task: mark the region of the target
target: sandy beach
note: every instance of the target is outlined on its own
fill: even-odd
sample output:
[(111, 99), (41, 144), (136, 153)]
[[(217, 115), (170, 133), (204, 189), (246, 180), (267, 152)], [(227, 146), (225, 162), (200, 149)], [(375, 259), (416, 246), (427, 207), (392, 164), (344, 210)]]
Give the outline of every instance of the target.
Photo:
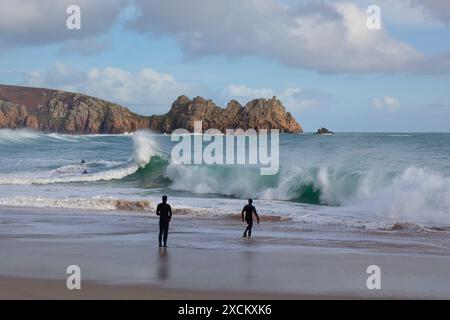
[[(183, 300), (215, 300), (310, 300), (450, 299), (450, 0), (355, 1), (309, 0), (226, 1), (136, 0), (57, 1), (45, 0), (1, 0), (0, 19), (0, 276), (0, 299), (127, 300), (157, 300), (147, 314), (167, 310), (163, 305), (186, 305), (175, 313), (183, 318), (214, 315), (210, 309), (189, 309)], [(221, 316), (269, 316), (268, 312), (232, 311)], [(294, 301), (291, 314), (305, 314)]]
[(0, 300), (35, 300), (39, 299), (50, 300), (56, 299), (69, 300), (118, 300), (122, 299), (139, 300), (301, 300), (311, 300), (322, 299), (326, 300), (335, 299), (350, 299), (350, 297), (324, 296), (312, 296), (296, 294), (280, 294), (253, 292), (231, 292), (209, 291), (196, 291), (180, 289), (173, 289), (148, 285), (108, 285), (91, 282), (90, 281), (85, 283), (82, 290), (68, 291), (64, 282), (56, 280), (41, 280), (20, 278), (0, 277), (0, 287), (2, 288), (0, 295)]
[[(306, 231), (302, 233), (288, 231), (289, 222), (268, 222), (255, 228), (255, 238), (250, 240), (240, 238), (242, 226), (239, 220), (233, 219), (175, 217), (171, 227), (168, 249), (159, 249), (156, 242), (158, 219), (147, 214), (56, 209), (0, 208), (0, 299), (243, 299), (298, 299), (329, 298), (350, 299), (367, 298), (372, 299), (395, 298), (450, 298), (450, 258), (446, 249), (429, 243), (438, 243), (439, 238), (430, 234), (421, 235), (420, 239), (411, 240), (411, 235), (400, 234), (376, 235), (354, 235), (344, 242), (330, 233)], [(82, 290), (69, 291), (66, 287), (66, 270), (69, 265), (77, 265), (81, 268)], [(366, 283), (368, 276), (366, 270), (369, 265), (378, 265), (382, 270), (382, 290), (367, 290)], [(389, 246), (389, 237), (405, 237), (404, 245), (397, 239), (396, 246)], [(285, 230), (281, 239), (275, 236), (281, 230)], [(357, 237), (366, 237), (365, 242)], [(427, 245), (427, 236), (432, 238)]]

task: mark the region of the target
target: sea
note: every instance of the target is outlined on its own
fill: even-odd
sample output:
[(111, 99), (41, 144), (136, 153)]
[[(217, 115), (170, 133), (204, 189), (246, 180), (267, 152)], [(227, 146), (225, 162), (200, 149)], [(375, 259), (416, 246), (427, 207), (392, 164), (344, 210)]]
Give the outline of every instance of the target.
[(171, 152), (176, 144), (169, 135), (140, 131), (132, 134), (112, 135), (82, 135), (48, 134), (24, 130), (0, 129), (0, 207), (54, 208), (116, 212), (131, 211), (152, 214), (162, 195), (167, 195), (177, 214), (196, 219), (220, 217), (232, 217), (238, 215), (248, 198), (252, 198), (263, 221), (284, 221), (288, 224), (348, 230), (369, 230), (449, 231), (450, 224), (450, 133), (338, 133), (334, 135), (294, 134), (281, 134), (279, 144), (279, 173), (271, 176), (261, 176), (259, 167), (242, 165), (186, 165), (174, 164), (171, 159)]

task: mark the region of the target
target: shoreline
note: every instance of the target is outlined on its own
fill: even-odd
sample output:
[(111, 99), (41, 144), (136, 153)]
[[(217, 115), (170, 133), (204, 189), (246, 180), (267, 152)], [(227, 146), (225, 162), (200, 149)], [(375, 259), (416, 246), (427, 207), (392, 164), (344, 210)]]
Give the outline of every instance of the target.
[[(257, 226), (253, 240), (240, 239), (242, 224), (231, 220), (201, 219), (178, 218), (171, 225), (168, 249), (157, 249), (158, 221), (155, 217), (101, 213), (94, 211), (0, 207), (0, 298), (39, 299), (225, 299), (382, 299), (450, 298), (450, 256), (444, 251), (433, 254), (434, 247), (412, 242), (399, 236), (395, 245), (381, 235), (370, 235), (374, 240), (355, 238), (348, 242), (337, 239), (341, 235), (325, 231), (308, 232), (282, 230), (282, 238), (274, 236), (280, 226), (276, 223)], [(82, 292), (74, 293), (66, 289), (67, 269), (69, 265), (77, 265), (81, 268)], [(382, 271), (382, 290), (367, 290), (367, 266), (379, 265)]]

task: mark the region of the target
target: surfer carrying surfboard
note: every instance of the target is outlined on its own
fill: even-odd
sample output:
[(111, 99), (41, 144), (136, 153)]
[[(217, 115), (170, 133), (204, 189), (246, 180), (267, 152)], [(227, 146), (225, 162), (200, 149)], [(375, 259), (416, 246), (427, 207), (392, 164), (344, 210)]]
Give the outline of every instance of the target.
[(258, 225), (260, 222), (260, 220), (255, 207), (252, 205), (253, 201), (252, 199), (249, 199), (247, 205), (243, 208), (241, 213), (242, 217), (242, 221), (245, 221), (248, 225), (243, 235), (244, 238), (250, 238), (251, 236), (252, 229), (253, 223), (253, 215), (255, 215)]

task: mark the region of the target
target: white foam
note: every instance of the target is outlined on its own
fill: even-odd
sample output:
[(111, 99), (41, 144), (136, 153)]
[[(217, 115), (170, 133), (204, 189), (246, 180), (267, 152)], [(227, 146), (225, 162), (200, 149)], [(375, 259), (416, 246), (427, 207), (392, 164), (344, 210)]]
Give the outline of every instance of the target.
[(450, 178), (433, 171), (421, 168), (411, 167), (404, 171), (398, 176), (388, 185), (373, 185), (368, 181), (364, 181), (355, 198), (350, 201), (346, 201), (345, 205), (350, 208), (368, 214), (399, 221), (418, 222), (438, 224), (450, 224)]
[(133, 135), (134, 149), (134, 158), (137, 165), (141, 167), (145, 167), (150, 161), (153, 155), (159, 154), (158, 152), (156, 144), (152, 138), (150, 133), (146, 131), (138, 131)]
[[(31, 197), (20, 196), (22, 197), (0, 198), (0, 206), (19, 207), (44, 208), (52, 208), (73, 209), (107, 211), (123, 211), (123, 208), (118, 207), (118, 202), (130, 203), (131, 204), (140, 200), (126, 200), (109, 197), (107, 198), (103, 197), (81, 198), (70, 197), (65, 198)], [(225, 209), (216, 209), (185, 206), (172, 206), (174, 214), (183, 216), (196, 217), (202, 217), (225, 216), (233, 213)], [(150, 201), (145, 211), (149, 211), (154, 212), (156, 209), (155, 205)]]
[(81, 174), (73, 175), (73, 174), (60, 177), (38, 177), (30, 175), (31, 176), (19, 176), (15, 174), (13, 175), (9, 174), (0, 176), (0, 184), (6, 185), (10, 184), (15, 185), (25, 185), (36, 184), (43, 185), (48, 184), (63, 183), (86, 182), (106, 181), (115, 180), (121, 179), (136, 172), (139, 167), (136, 165), (130, 165), (128, 167), (88, 174)]
[(78, 136), (72, 135), (64, 135), (55, 133), (51, 133), (44, 136), (54, 140), (55, 140), (67, 142), (75, 142), (79, 141)]
[(318, 193), (323, 204), (339, 207), (347, 212), (360, 217), (378, 217), (397, 222), (429, 223), (435, 225), (450, 224), (450, 177), (444, 176), (438, 172), (423, 168), (409, 167), (395, 174), (382, 168), (363, 171), (353, 171), (342, 169), (325, 167), (304, 169), (296, 167), (282, 170), (275, 187), (266, 187), (256, 181), (258, 177), (249, 171), (240, 171), (234, 167), (222, 172), (214, 172), (213, 168), (205, 166), (180, 166), (170, 165), (167, 169), (166, 175), (172, 180), (171, 189), (185, 191), (200, 194), (219, 194), (241, 198), (252, 197), (264, 200), (295, 200), (303, 186), (308, 186)]
[[(157, 145), (152, 139), (151, 134), (145, 131), (140, 131), (133, 135), (134, 151), (134, 160), (130, 163), (126, 164), (122, 167), (109, 170), (85, 174), (81, 174), (83, 167), (79, 165), (70, 165), (45, 173), (38, 173), (24, 175), (12, 174), (4, 174), (0, 176), (0, 184), (7, 185), (22, 185), (39, 184), (43, 185), (47, 184), (81, 182), (91, 182), (102, 181), (119, 180), (133, 174), (141, 167), (145, 167), (154, 155), (158, 154)], [(20, 131), (19, 138), (22, 134), (25, 137), (36, 137), (35, 134), (24, 131)], [(10, 136), (17, 137), (15, 130)], [(61, 175), (54, 176), (55, 173), (59, 173)]]
[(102, 210), (106, 211), (113, 210), (117, 210), (116, 206), (117, 200), (113, 199), (103, 198), (73, 198), (55, 199), (43, 197), (13, 197), (11, 198), (0, 198), (0, 205), (4, 206), (19, 207), (48, 208), (82, 209), (85, 210)]
[(43, 135), (34, 131), (26, 129), (15, 130), (9, 129), (0, 129), (0, 144), (13, 144), (23, 142), (29, 142), (43, 137)]

